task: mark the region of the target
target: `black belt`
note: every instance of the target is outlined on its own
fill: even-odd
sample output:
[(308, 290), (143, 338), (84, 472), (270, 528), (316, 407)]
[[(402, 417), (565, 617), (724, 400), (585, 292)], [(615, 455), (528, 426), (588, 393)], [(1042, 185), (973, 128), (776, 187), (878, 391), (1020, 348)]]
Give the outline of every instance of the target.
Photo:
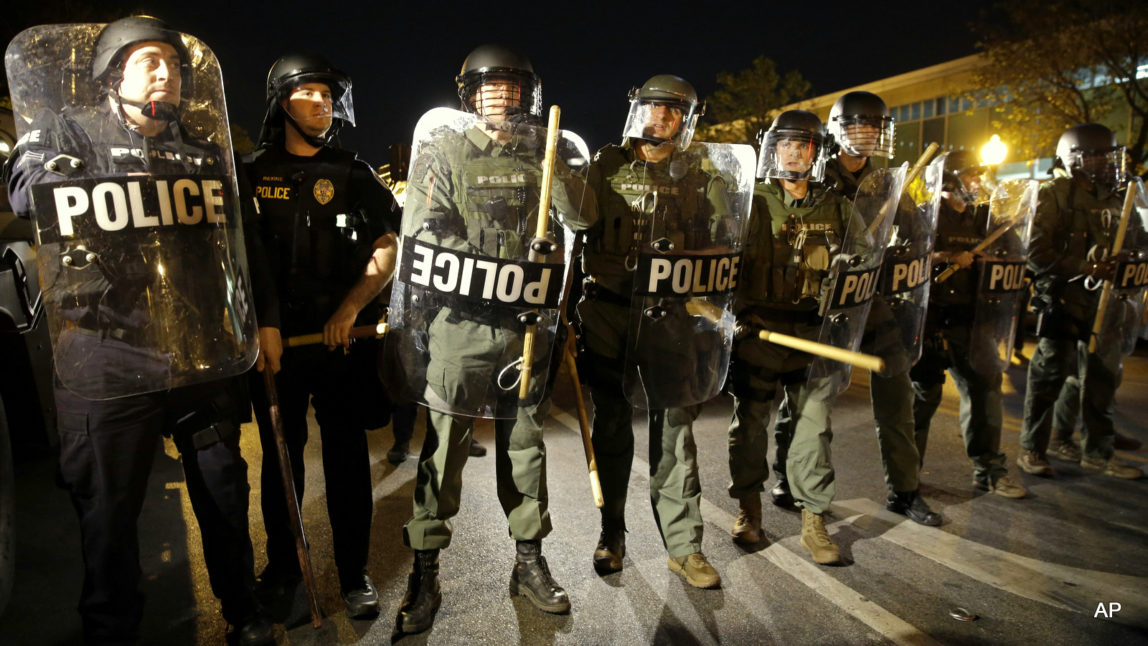
[(631, 298), (619, 294), (603, 286), (592, 278), (588, 277), (583, 282), (583, 294), (586, 298), (599, 301), (605, 303), (628, 308), (631, 304)]

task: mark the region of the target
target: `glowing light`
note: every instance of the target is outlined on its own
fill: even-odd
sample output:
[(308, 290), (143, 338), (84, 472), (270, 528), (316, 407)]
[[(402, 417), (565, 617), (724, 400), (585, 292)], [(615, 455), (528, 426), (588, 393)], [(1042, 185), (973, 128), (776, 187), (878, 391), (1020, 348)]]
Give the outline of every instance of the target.
[(981, 150), (981, 158), (983, 163), (994, 166), (1002, 163), (1006, 156), (1008, 151), (1007, 147), (1000, 139), (999, 135), (993, 134), (989, 142), (984, 145)]

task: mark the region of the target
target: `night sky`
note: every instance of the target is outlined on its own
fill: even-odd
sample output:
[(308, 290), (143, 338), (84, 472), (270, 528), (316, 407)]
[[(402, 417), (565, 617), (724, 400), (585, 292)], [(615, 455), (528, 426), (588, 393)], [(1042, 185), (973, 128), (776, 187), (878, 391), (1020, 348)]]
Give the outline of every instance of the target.
[(352, 76), (357, 128), (345, 130), (341, 142), (375, 166), (384, 162), (388, 144), (409, 141), (418, 116), (435, 106), (457, 107), (454, 78), (469, 50), (485, 42), (505, 42), (523, 49), (542, 78), (544, 103), (563, 106), (563, 127), (583, 135), (592, 150), (619, 138), (627, 111), (626, 92), (656, 73), (674, 73), (691, 81), (703, 97), (715, 89), (717, 72), (743, 69), (761, 54), (776, 60), (780, 72), (796, 69), (812, 83), (812, 97), (975, 53), (975, 41), (969, 26), (988, 0), (972, 0), (933, 7), (924, 2), (759, 2), (752, 8), (734, 8), (745, 3), (670, 2), (634, 3), (483, 3), (282, 1), (249, 3), (204, 0), (184, 2), (101, 2), (96, 9), (68, 2), (45, 21), (72, 22), (68, 7), (76, 7), (82, 22), (93, 19), (84, 12), (109, 12), (100, 21), (131, 13), (145, 13), (165, 19), (173, 28), (195, 35), (213, 48), (223, 69), (231, 120), (257, 136), (265, 104), (264, 89), (267, 69), (278, 56), (292, 50), (316, 51)]

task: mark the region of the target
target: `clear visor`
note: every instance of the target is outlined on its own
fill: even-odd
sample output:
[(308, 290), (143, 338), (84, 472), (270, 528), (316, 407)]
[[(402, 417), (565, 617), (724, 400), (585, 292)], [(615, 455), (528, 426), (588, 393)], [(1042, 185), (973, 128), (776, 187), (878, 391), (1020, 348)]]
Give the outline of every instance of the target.
[(672, 143), (680, 150), (685, 150), (691, 143), (699, 114), (696, 107), (678, 102), (646, 101), (634, 98), (630, 103), (630, 108), (623, 134), (623, 138), (641, 139), (658, 143)]
[(493, 121), (499, 121), (525, 115), (541, 117), (541, 84), (527, 75), (513, 72), (487, 72), (470, 76), (462, 89), (466, 109)]
[(1082, 172), (1094, 182), (1111, 187), (1121, 187), (1127, 180), (1127, 174), (1125, 164), (1126, 157), (1124, 146), (1119, 146), (1106, 152), (1081, 151), (1077, 150), (1072, 151), (1070, 161), (1070, 168)]
[(845, 116), (834, 120), (831, 124), (832, 132), (842, 151), (854, 157), (880, 157), (893, 158), (895, 128), (893, 118), (886, 117)]
[(279, 95), (288, 100), (287, 109), (297, 123), (310, 120), (323, 120), (340, 119), (351, 126), (355, 125), (354, 111), (350, 83), (333, 83), (327, 78), (309, 78), (305, 76), (293, 81), (290, 89)]
[(793, 181), (819, 181), (823, 178), (826, 161), (823, 151), (822, 139), (820, 135), (797, 129), (777, 129), (766, 132), (759, 154), (757, 174), (757, 178), (775, 178)]

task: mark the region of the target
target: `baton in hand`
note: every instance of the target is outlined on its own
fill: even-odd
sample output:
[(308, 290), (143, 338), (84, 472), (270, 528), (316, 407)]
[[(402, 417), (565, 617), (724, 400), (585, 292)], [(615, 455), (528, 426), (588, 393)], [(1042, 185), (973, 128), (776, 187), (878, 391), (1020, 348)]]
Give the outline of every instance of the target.
[[(1116, 258), (1122, 250), (1127, 228), (1137, 191), (1137, 184), (1130, 182), (1127, 187), (1125, 201), (1123, 206), (1121, 220), (1112, 247), (1110, 258)], [(1096, 316), (1093, 323), (1090, 335), (1088, 352), (1092, 353), (1096, 352), (1099, 336), (1111, 295), (1113, 280), (1105, 280), (1099, 301)]]
[[(366, 325), (351, 328), (349, 332), (350, 338), (382, 337), (389, 331), (389, 326), (386, 322), (381, 322), (376, 325)], [(284, 341), (284, 347), (297, 347), (301, 346), (319, 344), (323, 342), (323, 332), (289, 337)]]
[(318, 601), (314, 576), (301, 517), (301, 511), (294, 484), (293, 471), (284, 435), (274, 375), (270, 369), (265, 369), (263, 373), (266, 393), (269, 404), (272, 433), (275, 439), (291, 529), (295, 539), (298, 558), (308, 599), (312, 623), (315, 628), (322, 627), (322, 617)]

